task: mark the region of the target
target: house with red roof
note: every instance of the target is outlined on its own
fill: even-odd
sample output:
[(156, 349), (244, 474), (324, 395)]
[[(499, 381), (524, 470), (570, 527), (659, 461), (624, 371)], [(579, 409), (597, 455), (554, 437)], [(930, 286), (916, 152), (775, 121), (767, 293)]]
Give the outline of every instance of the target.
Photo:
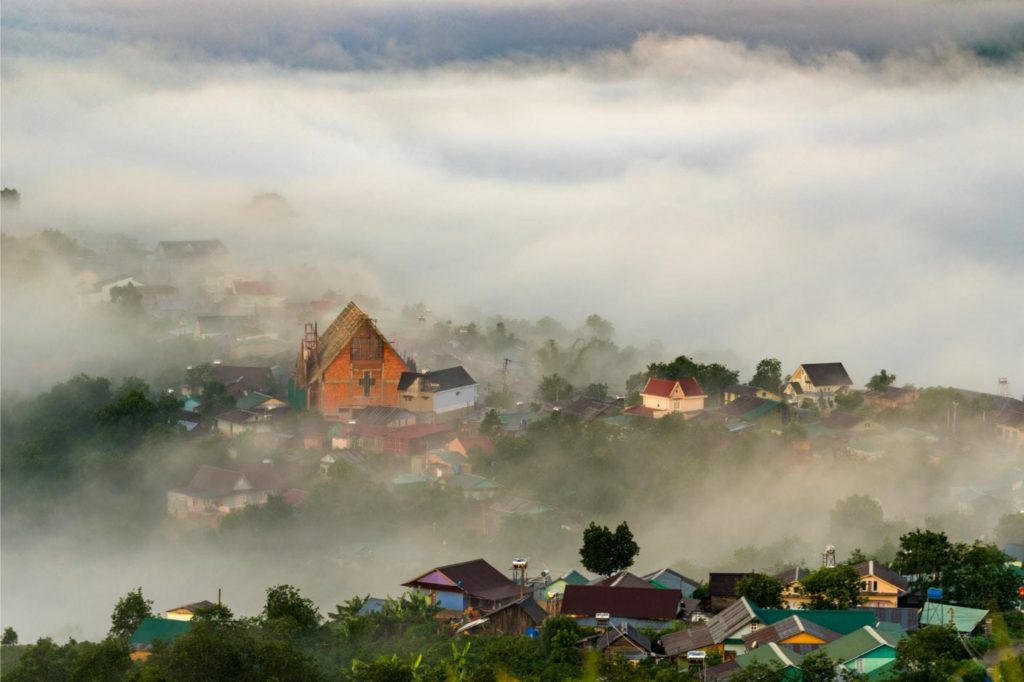
[(649, 378), (641, 393), (642, 404), (629, 411), (638, 415), (659, 418), (669, 414), (681, 414), (685, 416), (694, 416), (704, 409), (706, 394), (695, 378), (690, 377), (677, 380), (671, 379)]

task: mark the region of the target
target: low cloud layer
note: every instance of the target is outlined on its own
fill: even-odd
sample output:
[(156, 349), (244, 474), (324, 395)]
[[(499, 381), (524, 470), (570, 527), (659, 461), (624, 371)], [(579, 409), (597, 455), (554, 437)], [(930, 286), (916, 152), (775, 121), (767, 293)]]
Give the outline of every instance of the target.
[[(832, 2), (797, 18), (795, 6), (781, 2), (670, 9), (653, 3), (648, 13), (560, 3), (481, 10), (446, 2), (436, 12), (471, 16), (480, 44), (510, 43), (508, 49), (481, 51), (444, 38), (451, 29), (395, 5), (326, 7), (310, 2), (284, 15), (154, 3), (143, 13), (130, 4), (86, 3), (60, 9), (36, 3), (4, 7), (3, 182), (22, 191), (22, 208), (5, 219), (5, 231), (49, 227), (124, 232), (147, 242), (173, 237), (220, 236), (234, 252), (271, 266), (307, 263), (321, 273), (359, 267), (367, 292), (399, 302), (417, 300), (532, 318), (547, 314), (573, 319), (592, 309), (612, 318), (626, 340), (662, 339), (669, 354), (714, 348), (743, 358), (745, 375), (762, 355), (779, 355), (789, 367), (803, 361), (844, 360), (858, 384), (883, 365), (905, 380), (993, 390), (999, 376), (1009, 376), (1015, 393), (1024, 388), (1024, 327), (1021, 322), (1024, 148), (1024, 72), (1018, 60), (980, 58), (972, 46), (1007, 42), (1024, 15), (1018, 3), (907, 3), (894, 7)], [(362, 16), (373, 48), (357, 59), (313, 63), (308, 51), (319, 33), (356, 34)], [(269, 225), (249, 221), (242, 207), (259, 191), (280, 192), (297, 217)], [(406, 24), (439, 41), (417, 53), (402, 36)], [(497, 28), (511, 15), (526, 17), (503, 38)], [(384, 36), (406, 56), (389, 60)], [(543, 30), (538, 21), (556, 15), (563, 18)]]

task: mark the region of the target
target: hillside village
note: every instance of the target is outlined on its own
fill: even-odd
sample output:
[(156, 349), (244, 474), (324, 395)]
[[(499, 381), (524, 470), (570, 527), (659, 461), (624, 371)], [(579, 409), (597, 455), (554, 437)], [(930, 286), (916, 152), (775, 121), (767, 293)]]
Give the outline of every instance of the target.
[[(437, 538), (460, 536), (460, 549), (507, 538), (551, 553), (494, 565), (473, 553), (454, 563), (421, 563), (389, 592), (357, 599), (352, 614), (339, 607), (333, 624), (397, 617), (409, 600), (424, 599), (415, 617), (458, 645), (506, 635), (539, 640), (552, 622), (572, 633), (571, 650), (635, 666), (663, 666), (701, 680), (762, 679), (765, 669), (788, 680), (805, 676), (803, 662), (822, 652), (851, 675), (898, 679), (900, 643), (932, 627), (948, 630), (979, 663), (1005, 629), (1006, 613), (1016, 613), (1024, 579), (1024, 534), (1013, 516), (1024, 511), (1024, 402), (1012, 396), (1004, 379), (991, 394), (956, 388), (899, 385), (889, 372), (854, 379), (841, 361), (826, 356), (787, 368), (767, 357), (748, 382), (727, 367), (679, 355), (669, 362), (644, 363), (635, 349), (619, 349), (610, 341), (609, 322), (592, 315), (585, 326), (586, 344), (615, 370), (586, 368), (586, 356), (554, 338), (533, 346), (517, 338), (512, 323), (498, 319), (489, 330), (435, 319), (422, 303), (393, 315), (410, 335), (399, 344), (371, 301), (359, 303), (332, 294), (311, 301), (279, 292), (272, 278), (246, 280), (223, 269), (228, 250), (216, 240), (159, 243), (138, 273), (96, 278), (81, 287), (75, 305), (131, 324), (178, 365), (114, 392), (109, 383), (87, 414), (111, 414), (123, 448), (146, 447), (142, 432), (127, 437), (142, 410), (184, 448), (197, 447), (201, 456), (181, 459), (144, 493), (159, 503), (170, 535), (206, 532), (290, 533), (269, 523), (349, 524), (341, 498), (371, 493), (410, 518), (435, 516)], [(906, 560), (917, 531), (881, 519), (858, 535), (844, 525), (841, 507), (847, 503), (857, 524), (875, 512), (874, 488), (840, 501), (832, 512), (834, 529), (859, 543), (826, 548), (810, 561), (786, 539), (777, 552), (745, 555), (739, 546), (729, 571), (689, 572), (681, 567), (627, 562), (606, 573), (567, 561), (592, 519), (617, 515), (616, 496), (647, 497), (652, 504), (673, 498), (672, 477), (711, 468), (725, 483), (745, 469), (807, 474), (826, 464), (863, 476), (889, 491), (908, 470), (937, 472), (926, 495), (973, 543), (956, 550), (965, 562), (995, 543), (1003, 554), (985, 564), (1000, 576), (992, 591)], [(207, 595), (181, 595), (198, 601), (148, 614), (126, 634), (132, 661), (161, 660), (165, 646), (190, 634), (197, 617), (221, 606)], [(354, 568), (385, 532), (370, 541), (350, 528), (352, 554), (338, 560)], [(846, 575), (853, 594), (808, 587), (828, 575)], [(732, 504), (720, 488), (699, 491), (717, 506)], [(554, 447), (572, 457), (594, 457), (589, 466), (546, 455)], [(977, 456), (984, 465), (956, 470), (955, 481), (938, 476)], [(4, 465), (18, 479), (34, 460)], [(771, 455), (771, 464), (751, 464), (750, 455)], [(751, 585), (770, 584), (767, 600)], [(701, 547), (686, 549), (699, 566)], [(645, 467), (628, 463), (639, 454)]]

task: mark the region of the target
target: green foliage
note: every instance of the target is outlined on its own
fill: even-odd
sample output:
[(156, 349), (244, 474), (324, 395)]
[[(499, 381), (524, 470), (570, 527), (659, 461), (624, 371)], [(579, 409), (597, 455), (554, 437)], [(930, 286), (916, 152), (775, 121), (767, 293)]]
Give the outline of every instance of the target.
[(70, 664), (69, 671), (71, 680), (85, 682), (122, 680), (133, 665), (130, 659), (130, 646), (126, 640), (119, 638), (109, 638), (97, 643), (85, 642), (78, 644)]
[(838, 408), (845, 411), (853, 411), (864, 404), (864, 397), (860, 392), (851, 390), (845, 390), (836, 394), (834, 399)]
[(669, 363), (653, 363), (647, 366), (647, 377), (671, 379), (695, 378), (709, 397), (714, 402), (719, 401), (722, 393), (725, 388), (738, 382), (739, 373), (718, 363), (701, 364), (696, 362), (687, 356), (679, 356)]
[(764, 608), (782, 608), (782, 595), (784, 588), (783, 582), (772, 576), (759, 573), (752, 573), (741, 578), (736, 584), (736, 596), (745, 598)]
[(912, 585), (913, 589), (922, 595), (928, 587), (939, 587), (945, 590), (947, 600), (964, 606), (997, 610), (1009, 610), (1017, 600), (1016, 590), (1019, 582), (1012, 568), (1007, 565), (1008, 558), (997, 546), (978, 542), (972, 544), (950, 543), (945, 533), (916, 529), (900, 537), (900, 546), (892, 567), (900, 573), (920, 576)]
[(153, 602), (144, 598), (141, 587), (128, 592), (126, 596), (119, 599), (111, 616), (111, 627), (109, 632), (112, 637), (118, 637), (127, 638), (131, 636), (145, 618), (153, 615), (151, 607)]
[(613, 337), (615, 332), (613, 323), (596, 314), (591, 314), (586, 318), (585, 327), (592, 338), (607, 340)]
[(1024, 513), (1019, 513), (1008, 514), (1001, 517), (995, 530), (995, 536), (1000, 546), (1004, 546), (1008, 544), (1019, 543), (1024, 544)]
[(300, 631), (306, 631), (318, 627), (322, 619), (319, 610), (311, 600), (303, 597), (295, 587), (288, 585), (278, 585), (267, 590), (267, 597), (262, 616), (269, 623), (277, 624), (286, 629), (296, 629)]
[(806, 597), (810, 600), (805, 606), (809, 609), (846, 609), (855, 607), (861, 603), (860, 588), (860, 576), (852, 566), (847, 564), (841, 564), (834, 567), (823, 567), (812, 572), (801, 580), (799, 591), (801, 595)]
[(591, 383), (583, 391), (584, 396), (598, 400), (602, 400), (608, 397), (608, 388), (607, 384), (601, 383)]
[(489, 409), (485, 414), (480, 424), (479, 433), (493, 438), (500, 433), (502, 424), (496, 409)]
[(12, 669), (3, 671), (3, 679), (15, 682), (35, 682), (39, 680), (68, 680), (72, 682), (112, 682), (123, 679), (132, 667), (129, 655), (130, 649), (126, 639), (109, 638), (97, 643), (85, 642), (79, 643), (71, 640), (63, 646), (55, 644), (50, 638), (43, 638), (26, 647)]
[(916, 682), (947, 681), (958, 667), (958, 662), (971, 658), (953, 626), (926, 626), (920, 630), (910, 634), (898, 643), (896, 663), (894, 669), (900, 680)]
[(128, 314), (135, 315), (142, 313), (142, 293), (130, 282), (123, 286), (112, 287), (109, 292), (112, 304), (119, 306), (122, 311)]
[(191, 681), (266, 680), (296, 682), (321, 679), (322, 675), (312, 658), (303, 652), (292, 642), (267, 636), (268, 633), (241, 623), (215, 623), (208, 620), (197, 620), (190, 631), (180, 636), (170, 645), (155, 653), (142, 669), (152, 669), (159, 679)]
[(867, 388), (873, 391), (883, 391), (894, 383), (896, 379), (896, 376), (888, 373), (884, 368), (878, 373), (873, 375), (866, 385)]
[(556, 373), (542, 378), (535, 392), (537, 399), (543, 402), (555, 402), (571, 398), (573, 389), (572, 385), (565, 379)]
[(613, 532), (606, 526), (599, 526), (592, 521), (583, 532), (583, 544), (580, 551), (582, 565), (588, 570), (603, 575), (609, 575), (625, 569), (632, 565), (639, 549), (627, 524), (624, 520)]
[(765, 358), (760, 361), (757, 366), (754, 374), (748, 384), (777, 394), (780, 390), (783, 382), (782, 377), (782, 369), (781, 362), (775, 358)]
[(784, 682), (787, 678), (785, 668), (779, 664), (774, 662), (769, 663), (753, 662), (733, 673), (728, 679), (732, 682)]
[(545, 621), (541, 636), (541, 642), (543, 650), (549, 663), (577, 665), (581, 659), (580, 652), (576, 644), (584, 635), (584, 631), (573, 617), (558, 615)]
[(419, 666), (420, 658), (409, 662), (399, 660), (397, 656), (393, 655), (389, 657), (382, 656), (370, 663), (365, 663), (357, 660), (353, 663), (350, 674), (345, 677), (353, 681), (368, 682), (413, 682), (416, 678), (416, 671)]
[(948, 564), (952, 547), (945, 533), (919, 529), (910, 532), (900, 536), (900, 544), (891, 568), (904, 575), (914, 575), (918, 574), (935, 575), (941, 574)]
[(1014, 606), (1017, 597), (1016, 592), (1019, 581), (1013, 570), (1007, 563), (1008, 557), (994, 545), (987, 544), (977, 541), (970, 545), (959, 544), (954, 547), (952, 564), (944, 571), (944, 582), (950, 586), (954, 601), (964, 606), (997, 610), (1008, 610)]
[(807, 655), (803, 660), (800, 667), (802, 682), (835, 682), (836, 676), (835, 670), (837, 662), (830, 658), (826, 651), (818, 650)]
[(70, 666), (73, 655), (73, 643), (63, 646), (55, 644), (51, 638), (41, 638), (34, 644), (27, 646), (13, 669), (4, 671), (3, 678), (6, 682), (36, 682), (42, 680), (67, 680), (70, 676)]
[(18, 635), (13, 627), (8, 626), (4, 628), (2, 638), (0, 641), (0, 646), (12, 646), (18, 644)]

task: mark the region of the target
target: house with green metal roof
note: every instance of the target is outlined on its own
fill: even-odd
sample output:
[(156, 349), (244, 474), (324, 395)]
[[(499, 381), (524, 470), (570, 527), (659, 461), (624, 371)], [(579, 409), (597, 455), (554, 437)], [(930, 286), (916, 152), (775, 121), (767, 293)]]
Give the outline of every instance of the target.
[(948, 604), (934, 603), (929, 602), (922, 609), (920, 617), (921, 626), (930, 625), (953, 625), (959, 633), (971, 633), (981, 625), (988, 615), (989, 610), (965, 607)]
[(478, 500), (490, 499), (494, 497), (499, 487), (497, 483), (490, 479), (476, 474), (463, 473), (454, 476), (446, 480), (449, 484), (454, 486), (463, 492), (464, 496), (469, 499)]
[(869, 610), (854, 609), (840, 610), (788, 609), (759, 609), (757, 611), (760, 618), (767, 626), (794, 615), (837, 633), (841, 635), (846, 635), (866, 626), (874, 626), (876, 622), (875, 614)]
[(132, 660), (143, 660), (147, 658), (154, 643), (158, 641), (165, 643), (169, 643), (192, 629), (193, 621), (153, 617), (145, 617), (128, 641), (133, 651)]
[(586, 585), (591, 581), (576, 570), (570, 570), (549, 584), (543, 587), (543, 599), (547, 600), (556, 599), (560, 599), (564, 593), (566, 586), (571, 585)]
[(739, 671), (749, 667), (753, 664), (760, 664), (780, 669), (781, 679), (787, 682), (800, 682), (802, 678), (802, 672), (800, 668), (804, 657), (787, 648), (772, 642), (759, 647), (749, 652), (737, 656), (731, 661), (707, 669), (707, 679), (716, 681), (724, 681), (728, 679)]
[(820, 648), (831, 658), (837, 661), (850, 671), (863, 674), (870, 674), (890, 665), (896, 660), (896, 649), (898, 642), (906, 636), (905, 632), (888, 629), (879, 630), (872, 626), (865, 626)]

